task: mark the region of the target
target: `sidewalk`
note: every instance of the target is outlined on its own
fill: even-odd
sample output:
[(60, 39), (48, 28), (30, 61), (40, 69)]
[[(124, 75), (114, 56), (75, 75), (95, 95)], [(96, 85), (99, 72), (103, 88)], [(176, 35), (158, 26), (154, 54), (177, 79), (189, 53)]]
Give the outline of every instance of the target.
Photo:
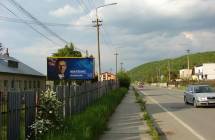
[(151, 136), (148, 133), (149, 130), (145, 123), (141, 120), (141, 112), (140, 107), (136, 102), (135, 96), (133, 92), (134, 91), (130, 89), (128, 92), (128, 93), (122, 101), (120, 105), (118, 106), (116, 110), (113, 114), (108, 123), (108, 130), (104, 132), (104, 133), (100, 138), (100, 140), (151, 140)]

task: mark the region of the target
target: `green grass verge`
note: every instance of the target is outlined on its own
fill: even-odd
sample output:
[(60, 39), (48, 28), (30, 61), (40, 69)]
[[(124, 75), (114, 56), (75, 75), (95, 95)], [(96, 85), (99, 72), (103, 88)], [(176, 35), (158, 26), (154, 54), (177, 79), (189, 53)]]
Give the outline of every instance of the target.
[(149, 114), (148, 113), (145, 106), (146, 102), (143, 97), (140, 96), (138, 92), (137, 92), (135, 88), (133, 88), (134, 90), (134, 95), (135, 93), (137, 104), (138, 102), (141, 108), (142, 113), (143, 111), (143, 118), (146, 122), (148, 126), (150, 129), (150, 131), (149, 132), (152, 137), (153, 140), (160, 140), (160, 137), (156, 129), (155, 129), (153, 120)]
[(108, 119), (114, 111), (117, 106), (121, 101), (124, 96), (127, 92), (127, 88), (120, 88), (110, 92), (108, 95), (101, 98), (93, 104), (91, 106), (87, 107), (85, 111), (75, 115), (72, 117), (66, 119), (64, 123), (64, 129), (59, 131), (53, 131), (47, 134), (43, 139), (46, 140), (97, 140), (99, 137), (107, 127), (106, 126)]

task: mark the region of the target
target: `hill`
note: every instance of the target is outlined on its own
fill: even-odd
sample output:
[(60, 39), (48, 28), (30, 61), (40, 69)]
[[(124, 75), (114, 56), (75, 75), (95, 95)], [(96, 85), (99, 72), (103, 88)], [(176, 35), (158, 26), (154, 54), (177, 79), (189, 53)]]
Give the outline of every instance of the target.
[[(146, 63), (136, 67), (130, 70), (128, 73), (131, 77), (132, 81), (137, 80), (142, 80), (148, 82), (156, 82), (161, 80), (162, 79), (162, 81), (167, 81), (168, 77), (168, 62), (169, 60), (171, 75), (171, 79), (176, 79), (179, 75), (179, 70), (182, 69), (187, 68), (187, 55), (185, 55), (180, 57), (172, 59), (165, 59), (163, 60)], [(211, 52), (204, 52), (192, 54), (189, 55), (190, 63), (190, 68), (192, 68), (195, 66), (201, 65), (203, 63), (209, 63), (214, 62), (215, 64), (215, 51)], [(161, 77), (162, 77), (164, 78), (160, 78)]]

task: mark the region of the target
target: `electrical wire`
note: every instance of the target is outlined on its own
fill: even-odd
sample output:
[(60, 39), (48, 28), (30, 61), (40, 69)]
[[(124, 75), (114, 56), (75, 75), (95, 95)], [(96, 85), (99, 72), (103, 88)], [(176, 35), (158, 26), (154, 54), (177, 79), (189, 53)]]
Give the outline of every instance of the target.
[(44, 29), (49, 33), (57, 38), (63, 42), (67, 44), (69, 42), (67, 41), (58, 35), (46, 26), (35, 17), (29, 12), (25, 9), (17, 2), (13, 0), (7, 0), (14, 5), (18, 10), (25, 14), (25, 15), (33, 20)]
[[(103, 35), (104, 39), (104, 42), (106, 45), (111, 47), (112, 49), (114, 45), (113, 44), (112, 38), (111, 40), (109, 33), (108, 35), (108, 31), (107, 33), (106, 31), (103, 26), (103, 25), (100, 26), (102, 27), (104, 34), (103, 33), (104, 37)], [(92, 6), (91, 7), (87, 9), (89, 10), (91, 8), (96, 7), (96, 5), (94, 1), (92, 0), (91, 3), (92, 1), (91, 5), (89, 0), (88, 0), (88, 4)], [(107, 39), (106, 40), (106, 38), (107, 38)], [(108, 40), (109, 40), (109, 41), (108, 42)], [(108, 43), (109, 42), (111, 43)]]
[(88, 5), (83, 1), (85, 0), (77, 0), (79, 3), (83, 8), (86, 12), (85, 12), (92, 21), (93, 19), (93, 18), (90, 14), (91, 10), (90, 6), (89, 8)]
[[(67, 41), (58, 35), (53, 31), (41, 22), (29, 12), (25, 9), (17, 2), (14, 0), (8, 0), (9, 2), (13, 4), (16, 8), (27, 16), (31, 18), (33, 20), (44, 29), (50, 34), (54, 36), (63, 42), (67, 44), (68, 44), (68, 41)], [(86, 52), (83, 50), (75, 47), (74, 49), (78, 50), (82, 52)]]
[[(24, 19), (20, 20), (22, 19), (8, 17), (2, 16), (0, 14), (0, 20), (10, 22), (20, 23), (24, 23), (23, 21), (27, 22), (29, 24), (34, 24), (38, 25), (38, 23), (30, 20)], [(45, 25), (48, 26), (52, 26), (67, 27), (92, 27), (92, 25), (75, 25), (69, 24), (57, 23), (45, 22), (41, 22)]]
[[(45, 35), (39, 31), (31, 25), (24, 21), (22, 22), (24, 23), (33, 30), (39, 34), (43, 37), (50, 41), (51, 42), (56, 45), (60, 46), (62, 45), (60, 45)], [(21, 18), (11, 10), (5, 5), (4, 4), (0, 2), (0, 5), (12, 14), (21, 20), (23, 19)]]

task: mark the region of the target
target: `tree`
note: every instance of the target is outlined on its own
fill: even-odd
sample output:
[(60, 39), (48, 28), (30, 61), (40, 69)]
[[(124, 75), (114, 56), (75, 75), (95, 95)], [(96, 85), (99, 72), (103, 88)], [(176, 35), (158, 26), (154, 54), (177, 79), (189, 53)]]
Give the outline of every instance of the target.
[(57, 57), (82, 57), (82, 56), (81, 52), (77, 51), (74, 50), (74, 46), (73, 43), (70, 43), (66, 45), (64, 46), (66, 47), (59, 49), (58, 50), (55, 54), (54, 52), (52, 56)]
[[(81, 52), (74, 50), (74, 46), (73, 43), (70, 43), (66, 45), (64, 46), (66, 47), (59, 49), (58, 50), (55, 54), (54, 52), (52, 56), (57, 57), (82, 57), (82, 56)], [(67, 82), (70, 86), (72, 81), (73, 80), (66, 80), (62, 81), (56, 80), (55, 79), (54, 84), (57, 85), (61, 82), (63, 84), (67, 84)]]
[(117, 77), (119, 81), (120, 85), (120, 87), (124, 87), (129, 88), (131, 80), (127, 73), (123, 71), (122, 71), (118, 73), (117, 72)]

